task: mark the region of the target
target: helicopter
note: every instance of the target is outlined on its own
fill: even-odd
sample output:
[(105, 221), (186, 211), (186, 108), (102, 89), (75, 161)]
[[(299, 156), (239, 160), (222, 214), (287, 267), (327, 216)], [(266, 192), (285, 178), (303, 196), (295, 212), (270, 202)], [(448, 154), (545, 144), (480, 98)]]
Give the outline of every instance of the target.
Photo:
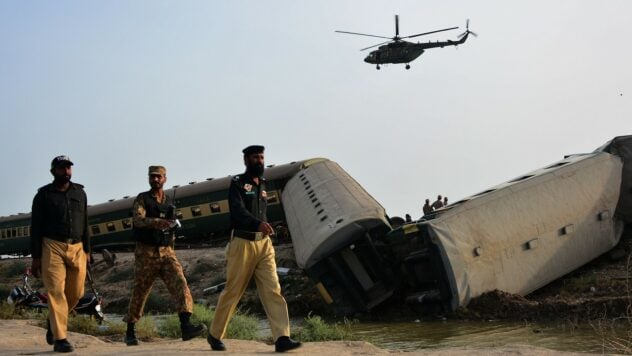
[(453, 27), (402, 37), (399, 36), (399, 16), (395, 14), (395, 36), (391, 37), (379, 36), (361, 33), (342, 31), (334, 31), (340, 33), (365, 36), (388, 39), (389, 40), (360, 50), (362, 51), (379, 46), (379, 48), (369, 53), (364, 60), (365, 62), (376, 65), (376, 69), (380, 70), (382, 64), (391, 63), (395, 64), (406, 63), (405, 69), (410, 69), (410, 63), (424, 53), (425, 50), (431, 48), (442, 48), (446, 46), (457, 46), (465, 42), (470, 34), (476, 37), (475, 33), (469, 30), (469, 18), (466, 22), (466, 31), (459, 35), (459, 40), (455, 41), (450, 40), (422, 43), (414, 43), (403, 40), (425, 35), (457, 29), (460, 27)]

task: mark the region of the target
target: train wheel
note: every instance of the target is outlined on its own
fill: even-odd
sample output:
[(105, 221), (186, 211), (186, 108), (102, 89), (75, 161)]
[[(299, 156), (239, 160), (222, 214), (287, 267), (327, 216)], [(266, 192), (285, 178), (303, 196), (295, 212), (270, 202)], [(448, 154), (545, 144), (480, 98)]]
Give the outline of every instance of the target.
[(377, 66), (376, 64), (376, 69), (379, 70), (381, 69), (379, 68), (381, 68), (379, 64)]
[(410, 65), (408, 64), (406, 64), (405, 69), (408, 70), (410, 69)]

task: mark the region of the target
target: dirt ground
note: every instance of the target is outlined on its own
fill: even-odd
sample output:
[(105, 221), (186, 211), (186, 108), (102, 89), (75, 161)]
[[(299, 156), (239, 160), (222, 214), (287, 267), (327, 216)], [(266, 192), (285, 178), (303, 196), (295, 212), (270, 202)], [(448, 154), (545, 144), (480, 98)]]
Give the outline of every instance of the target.
[[(209, 354), (210, 348), (205, 339), (197, 338), (186, 342), (170, 339), (165, 339), (142, 344), (134, 347), (127, 347), (121, 342), (108, 342), (92, 336), (70, 332), (68, 336), (69, 341), (75, 346), (75, 355), (118, 355), (122, 354), (137, 355), (171, 355), (184, 352), (188, 354)], [(34, 321), (24, 320), (0, 320), (0, 355), (34, 355), (53, 354), (52, 347), (46, 344), (44, 328), (33, 325)], [(305, 343), (303, 347), (287, 354), (339, 355), (343, 356), (348, 355), (387, 354), (396, 352), (381, 349), (369, 343), (361, 341), (340, 341), (338, 342), (317, 342)], [(406, 353), (410, 355), (572, 355), (574, 354), (527, 346), (516, 345), (499, 348), (484, 348), (480, 349), (466, 348), (452, 348), (425, 350)], [(238, 340), (224, 340), (229, 352), (244, 355), (271, 354), (275, 348), (262, 342)]]

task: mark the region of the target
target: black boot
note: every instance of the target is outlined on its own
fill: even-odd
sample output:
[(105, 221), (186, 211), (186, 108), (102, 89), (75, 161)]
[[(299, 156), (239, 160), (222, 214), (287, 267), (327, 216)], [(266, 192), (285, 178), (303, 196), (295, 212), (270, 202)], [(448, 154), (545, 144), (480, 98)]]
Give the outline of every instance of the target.
[(210, 345), (212, 350), (215, 351), (225, 351), (226, 349), (225, 345), (224, 344), (221, 340), (214, 338), (211, 334), (207, 334), (207, 341)]
[(68, 339), (63, 339), (61, 340), (55, 340), (54, 343), (54, 352), (60, 352), (65, 353), (72, 352), (74, 351), (74, 347), (66, 340)]
[(132, 346), (139, 345), (139, 342), (135, 334), (135, 323), (127, 323), (127, 329), (126, 333), (125, 340), (124, 340), (127, 346)]
[(47, 320), (47, 325), (46, 340), (48, 344), (49, 345), (53, 345), (54, 342), (54, 338), (52, 333), (50, 324), (50, 320)]
[(203, 324), (193, 325), (190, 323), (190, 319), (191, 313), (185, 312), (179, 313), (179, 317), (181, 326), (182, 341), (186, 341), (198, 336), (202, 335), (206, 331), (206, 327)]
[(298, 348), (303, 345), (299, 342), (293, 340), (287, 336), (280, 336), (275, 343), (275, 352), (285, 352), (294, 349)]

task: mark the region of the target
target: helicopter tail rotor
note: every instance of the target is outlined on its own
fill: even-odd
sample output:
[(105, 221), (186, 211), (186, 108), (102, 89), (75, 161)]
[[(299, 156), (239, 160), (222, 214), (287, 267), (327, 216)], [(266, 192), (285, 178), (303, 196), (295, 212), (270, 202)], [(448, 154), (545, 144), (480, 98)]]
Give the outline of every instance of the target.
[(459, 35), (458, 38), (460, 39), (470, 34), (475, 37), (479, 36), (477, 34), (469, 30), (469, 19), (467, 19), (466, 22), (466, 31)]

